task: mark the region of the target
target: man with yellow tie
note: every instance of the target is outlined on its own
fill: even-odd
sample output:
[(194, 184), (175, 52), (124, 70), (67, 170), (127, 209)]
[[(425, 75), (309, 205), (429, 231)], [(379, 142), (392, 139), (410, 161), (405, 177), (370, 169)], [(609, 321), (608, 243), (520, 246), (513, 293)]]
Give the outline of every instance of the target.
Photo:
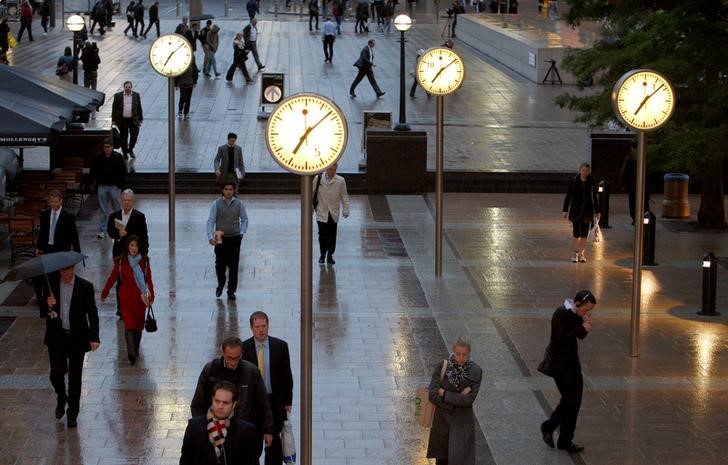
[(221, 357), (213, 360), (205, 365), (199, 377), (195, 393), (191, 405), (191, 412), (193, 417), (207, 414), (212, 402), (212, 388), (220, 381), (229, 381), (237, 386), (238, 398), (235, 410), (235, 417), (253, 423), (256, 427), (256, 444), (250, 446), (255, 448), (255, 457), (259, 458), (263, 448), (258, 445), (258, 438), (262, 446), (264, 440), (267, 446), (272, 444), (274, 424), (265, 384), (260, 372), (255, 365), (243, 359), (243, 342), (237, 337), (232, 336), (223, 340)]
[[(293, 387), (293, 379), (290, 364), (290, 358), (288, 346), (285, 341), (268, 335), (269, 325), (269, 319), (267, 313), (260, 311), (252, 313), (249, 320), (253, 336), (243, 342), (244, 350), (244, 359), (256, 365), (259, 369), (265, 384), (273, 416), (273, 442), (266, 448), (265, 465), (281, 465), (283, 461), (282, 446), (280, 436), (283, 424), (292, 409)], [(257, 443), (262, 445), (263, 437)]]

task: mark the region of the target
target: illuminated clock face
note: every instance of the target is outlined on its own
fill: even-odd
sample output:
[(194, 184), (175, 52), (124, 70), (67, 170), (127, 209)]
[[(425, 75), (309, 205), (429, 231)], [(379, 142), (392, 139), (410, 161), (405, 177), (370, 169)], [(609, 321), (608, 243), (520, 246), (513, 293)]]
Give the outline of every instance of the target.
[(348, 129), (345, 117), (337, 105), (328, 99), (315, 94), (299, 93), (284, 99), (269, 116), (266, 132), (266, 143), (269, 151), (276, 162), (290, 172), (305, 175), (322, 172), (338, 160), (345, 149), (348, 135)]
[(269, 103), (277, 103), (281, 99), (282, 95), (281, 89), (277, 85), (272, 85), (264, 88), (264, 95), (266, 99)]
[(187, 70), (191, 63), (193, 58), (193, 53), (192, 48), (187, 39), (180, 35), (176, 34), (167, 34), (156, 39), (151, 46), (149, 54), (150, 63), (156, 72), (166, 77), (177, 77), (183, 74)]
[(418, 59), (416, 70), (416, 76), (419, 83), (428, 93), (436, 95), (446, 95), (451, 93), (458, 89), (462, 84), (464, 77), (464, 66), (462, 60), (459, 55), (452, 50), (446, 47), (436, 47), (428, 50)]
[(673, 88), (664, 76), (654, 71), (648, 70), (635, 70), (627, 73), (616, 83), (612, 92), (612, 101), (615, 113), (624, 124), (636, 130), (654, 130), (665, 124), (672, 114), (675, 104), (675, 93)]

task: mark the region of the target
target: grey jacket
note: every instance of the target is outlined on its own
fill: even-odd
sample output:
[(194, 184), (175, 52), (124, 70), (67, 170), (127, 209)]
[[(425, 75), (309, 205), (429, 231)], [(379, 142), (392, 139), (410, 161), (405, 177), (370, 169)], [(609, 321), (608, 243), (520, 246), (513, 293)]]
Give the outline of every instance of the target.
[[(228, 145), (224, 144), (219, 146), (214, 161), (214, 170), (220, 172), (220, 175), (216, 177), (218, 182), (222, 182), (225, 178), (228, 168), (228, 155), (227, 151)], [(234, 146), (234, 157), (235, 167), (237, 167), (241, 173), (241, 175), (238, 181), (242, 179), (245, 175), (244, 161), (241, 147), (236, 144)]]
[(220, 28), (216, 25), (213, 25), (211, 29), (206, 36), (206, 45), (210, 51), (214, 54), (217, 50), (219, 45), (219, 32)]

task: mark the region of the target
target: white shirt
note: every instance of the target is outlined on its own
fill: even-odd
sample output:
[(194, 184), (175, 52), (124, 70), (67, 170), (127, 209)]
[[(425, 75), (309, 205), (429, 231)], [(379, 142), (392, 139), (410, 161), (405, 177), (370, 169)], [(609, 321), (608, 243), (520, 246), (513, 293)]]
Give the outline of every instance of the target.
[(249, 39), (252, 42), (256, 42), (257, 40), (257, 27), (251, 24), (251, 27)]
[(123, 104), (122, 117), (125, 118), (132, 118), (132, 96), (131, 94), (127, 95), (126, 93), (123, 93)]
[(133, 208), (131, 208), (128, 213), (125, 213), (123, 209), (122, 208), (121, 215), (121, 219), (124, 225), (126, 226), (133, 210)]
[[(316, 210), (316, 221), (327, 222), (330, 213), (334, 222), (338, 222), (341, 211), (341, 206), (343, 203), (343, 216), (349, 217), (349, 199), (345, 181), (343, 177), (336, 175), (331, 180), (325, 172), (321, 175), (321, 182), (318, 188), (318, 204)], [(318, 176), (313, 179), (313, 188), (315, 192)]]

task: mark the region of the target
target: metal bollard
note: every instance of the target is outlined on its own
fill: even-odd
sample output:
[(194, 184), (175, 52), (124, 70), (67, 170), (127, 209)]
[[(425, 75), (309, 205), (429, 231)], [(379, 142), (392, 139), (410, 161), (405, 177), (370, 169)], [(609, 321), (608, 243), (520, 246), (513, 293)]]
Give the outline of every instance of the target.
[(610, 228), (609, 223), (609, 198), (610, 192), (609, 183), (605, 180), (603, 180), (598, 183), (597, 189), (598, 195), (598, 201), (601, 208), (601, 216), (599, 222), (600, 228)]
[(655, 241), (656, 219), (655, 215), (650, 211), (644, 214), (643, 223), (644, 224), (643, 231), (643, 257), (642, 266), (656, 266), (655, 259)]
[(710, 252), (704, 256), (702, 263), (703, 275), (702, 300), (702, 304), (701, 311), (697, 312), (697, 314), (705, 316), (717, 316), (721, 314), (716, 311), (716, 299), (717, 277), (717, 265), (718, 261), (714, 254)]

